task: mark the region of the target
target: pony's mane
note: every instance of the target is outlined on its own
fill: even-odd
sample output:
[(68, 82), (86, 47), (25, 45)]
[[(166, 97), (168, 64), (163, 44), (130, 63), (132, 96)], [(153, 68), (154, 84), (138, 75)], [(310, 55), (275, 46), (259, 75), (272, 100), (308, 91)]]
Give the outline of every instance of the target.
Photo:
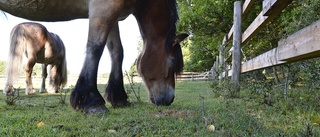
[(177, 22), (179, 18), (177, 10), (177, 4), (176, 0), (167, 0), (168, 5), (169, 5), (170, 12), (171, 16), (170, 14), (169, 24), (170, 22), (169, 26), (168, 35), (167, 33), (166, 47), (167, 51), (172, 47), (172, 43), (174, 36), (175, 38), (176, 32), (176, 22)]
[(167, 0), (168, 5), (170, 10), (170, 14), (169, 29), (167, 34), (166, 45), (166, 49), (167, 53), (171, 50), (169, 49), (175, 48), (173, 49), (174, 51), (174, 71), (177, 75), (178, 74), (183, 71), (183, 66), (184, 66), (183, 62), (183, 58), (181, 49), (180, 45), (176, 45), (174, 46), (172, 45), (173, 41), (173, 39), (176, 35), (176, 23), (179, 19), (177, 8), (177, 4), (176, 0)]

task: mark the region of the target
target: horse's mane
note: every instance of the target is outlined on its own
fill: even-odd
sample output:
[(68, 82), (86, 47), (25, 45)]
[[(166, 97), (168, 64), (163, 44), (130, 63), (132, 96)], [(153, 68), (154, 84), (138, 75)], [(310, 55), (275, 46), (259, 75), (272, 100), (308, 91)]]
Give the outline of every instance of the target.
[(170, 23), (168, 34), (167, 33), (166, 49), (170, 49), (172, 47), (172, 43), (174, 36), (175, 38), (176, 32), (176, 22), (177, 22), (179, 18), (177, 10), (177, 4), (176, 0), (167, 0), (168, 5), (169, 5), (170, 12), (171, 16), (170, 14), (170, 19), (169, 23)]
[(174, 37), (176, 36), (176, 23), (179, 19), (177, 8), (177, 4), (176, 0), (167, 0), (168, 5), (169, 5), (170, 12), (171, 16), (170, 14), (169, 28), (167, 36), (166, 44), (166, 48), (167, 54), (170, 50), (170, 49), (174, 48), (174, 69), (175, 73), (179, 74), (179, 73), (183, 71), (183, 58), (181, 49), (180, 45), (176, 45), (174, 46), (172, 45)]

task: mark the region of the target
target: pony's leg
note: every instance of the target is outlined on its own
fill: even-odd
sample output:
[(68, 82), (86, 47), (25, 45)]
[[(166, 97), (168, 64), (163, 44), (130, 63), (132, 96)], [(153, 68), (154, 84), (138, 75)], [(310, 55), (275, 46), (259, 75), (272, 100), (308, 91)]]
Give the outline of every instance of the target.
[[(4, 88), (3, 91), (4, 94), (10, 96), (10, 95), (14, 95), (13, 80), (12, 76), (13, 77), (15, 77), (11, 75), (13, 74), (7, 74), (7, 80)], [(11, 73), (13, 71), (11, 70), (7, 70), (7, 73)], [(8, 65), (14, 65), (12, 64), (6, 64)], [(12, 70), (12, 66), (10, 67)]]
[(3, 90), (3, 92), (6, 96), (7, 95), (14, 95), (14, 89), (12, 84), (9, 84), (8, 81)]
[(14, 95), (14, 91), (12, 78), (8, 77), (7, 76), (7, 81), (3, 90), (3, 93), (6, 95)]
[(97, 74), (99, 62), (104, 49), (106, 43), (107, 37), (111, 29), (116, 22), (124, 5), (124, 0), (110, 1), (112, 0), (93, 0), (89, 2), (89, 32), (86, 50), (86, 55), (84, 63), (80, 74), (77, 82), (74, 89), (71, 94), (70, 99), (70, 103), (73, 108), (77, 110), (83, 111), (87, 113), (103, 113), (109, 110), (105, 107), (105, 101), (99, 92), (97, 88)]
[(60, 80), (61, 82), (57, 69), (58, 71), (57, 65), (51, 65), (50, 72), (49, 88), (48, 94), (49, 93), (58, 93), (59, 91), (60, 84), (58, 84)]
[(39, 93), (46, 93), (47, 92), (45, 86), (46, 88), (45, 81), (47, 77), (47, 64), (42, 64), (42, 81)]
[(123, 80), (122, 66), (123, 58), (123, 49), (120, 38), (119, 31), (119, 27), (117, 22), (110, 32), (108, 38), (107, 42), (107, 46), (109, 51), (112, 63), (112, 66), (111, 71), (106, 89), (104, 97), (105, 97), (105, 99), (111, 103), (113, 107), (120, 107), (127, 106), (129, 105), (128, 98), (128, 97), (124, 89)]
[[(33, 89), (32, 76), (32, 71), (34, 70), (32, 70), (36, 62), (34, 58), (30, 57), (28, 57), (28, 61), (27, 63), (25, 73), (26, 71), (26, 87), (25, 94), (27, 95), (31, 95), (35, 93), (35, 90)], [(29, 55), (31, 55), (30, 53)]]

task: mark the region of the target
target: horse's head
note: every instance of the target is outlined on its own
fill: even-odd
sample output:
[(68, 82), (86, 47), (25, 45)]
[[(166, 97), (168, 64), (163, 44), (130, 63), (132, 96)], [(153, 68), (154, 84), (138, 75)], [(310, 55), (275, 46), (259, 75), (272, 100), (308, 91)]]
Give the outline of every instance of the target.
[(174, 37), (169, 46), (160, 48), (161, 49), (156, 49), (152, 47), (144, 47), (139, 57), (137, 65), (138, 65), (138, 71), (143, 80), (146, 85), (147, 89), (149, 93), (149, 97), (152, 103), (156, 105), (169, 105), (173, 102), (175, 95), (175, 75), (180, 73), (183, 69), (183, 59), (180, 44), (181, 41), (188, 37), (188, 34), (181, 34), (175, 37)]

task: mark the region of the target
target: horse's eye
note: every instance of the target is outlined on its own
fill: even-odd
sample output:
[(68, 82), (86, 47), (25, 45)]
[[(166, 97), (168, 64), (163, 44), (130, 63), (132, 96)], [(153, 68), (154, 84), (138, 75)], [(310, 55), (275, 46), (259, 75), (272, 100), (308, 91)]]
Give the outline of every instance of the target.
[(174, 63), (174, 57), (170, 56), (168, 59), (168, 63), (170, 64), (171, 67)]

